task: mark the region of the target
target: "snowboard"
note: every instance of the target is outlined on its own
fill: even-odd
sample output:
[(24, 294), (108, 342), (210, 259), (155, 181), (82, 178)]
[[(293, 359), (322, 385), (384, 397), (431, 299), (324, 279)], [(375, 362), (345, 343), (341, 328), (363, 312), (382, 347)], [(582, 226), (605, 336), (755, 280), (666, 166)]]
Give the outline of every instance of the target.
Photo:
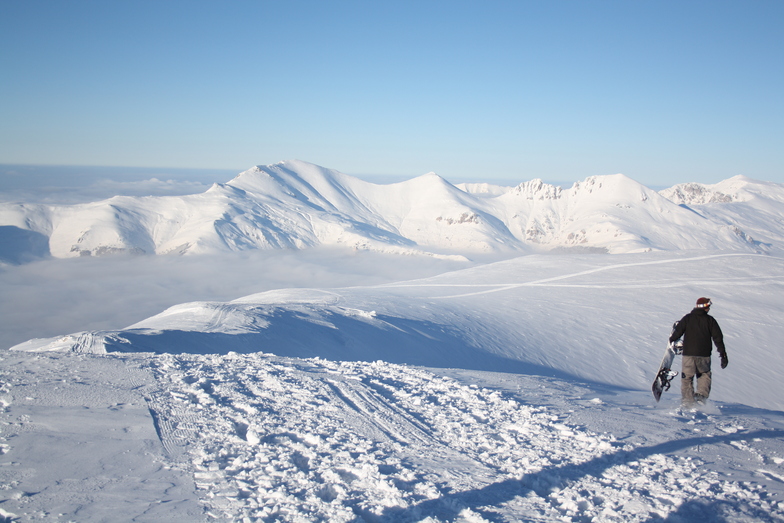
[[(662, 393), (670, 388), (672, 379), (679, 374), (677, 371), (672, 370), (672, 366), (675, 356), (682, 354), (683, 344), (683, 340), (678, 340), (674, 342), (668, 342), (667, 348), (665, 352), (652, 385), (652, 390), (655, 400), (659, 403)], [(678, 322), (673, 325), (673, 333), (678, 323)]]

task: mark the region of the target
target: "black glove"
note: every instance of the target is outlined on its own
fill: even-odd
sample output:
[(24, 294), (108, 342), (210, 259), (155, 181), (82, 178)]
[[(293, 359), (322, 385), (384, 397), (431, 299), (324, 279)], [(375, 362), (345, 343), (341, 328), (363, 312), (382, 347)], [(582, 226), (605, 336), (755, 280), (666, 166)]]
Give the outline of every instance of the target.
[(726, 354), (725, 352), (725, 354), (721, 354), (721, 368), (723, 369), (727, 367), (728, 363), (728, 358)]

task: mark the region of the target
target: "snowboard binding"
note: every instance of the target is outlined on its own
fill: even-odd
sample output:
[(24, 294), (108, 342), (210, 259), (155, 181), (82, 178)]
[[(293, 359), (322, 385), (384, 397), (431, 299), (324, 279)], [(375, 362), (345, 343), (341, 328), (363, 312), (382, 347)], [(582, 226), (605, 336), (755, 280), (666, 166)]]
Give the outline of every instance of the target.
[(665, 391), (670, 390), (671, 382), (678, 373), (677, 371), (666, 368), (662, 368), (657, 377), (661, 385), (661, 390)]

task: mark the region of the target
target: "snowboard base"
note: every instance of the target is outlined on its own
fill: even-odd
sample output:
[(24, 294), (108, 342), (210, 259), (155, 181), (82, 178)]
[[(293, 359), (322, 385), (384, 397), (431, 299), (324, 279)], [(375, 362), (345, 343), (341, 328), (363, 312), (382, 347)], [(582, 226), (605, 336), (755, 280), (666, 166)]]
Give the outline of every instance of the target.
[[(683, 349), (683, 344), (680, 339), (675, 342), (669, 342), (666, 350), (652, 385), (652, 392), (656, 402), (660, 401), (662, 393), (670, 388), (672, 380), (678, 375), (677, 371), (672, 370), (672, 366), (675, 356), (681, 354)], [(672, 326), (674, 331), (678, 321)]]

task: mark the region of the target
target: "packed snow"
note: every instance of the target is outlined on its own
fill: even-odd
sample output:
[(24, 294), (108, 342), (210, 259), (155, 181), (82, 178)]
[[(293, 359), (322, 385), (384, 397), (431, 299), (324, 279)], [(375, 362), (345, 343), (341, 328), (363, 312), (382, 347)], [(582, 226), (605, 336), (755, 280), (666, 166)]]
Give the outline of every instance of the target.
[[(573, 522), (784, 521), (784, 391), (781, 354), (784, 272), (781, 186), (737, 178), (712, 186), (686, 184), (658, 194), (622, 176), (593, 177), (564, 191), (535, 180), (510, 189), (474, 183), (456, 187), (434, 175), (391, 186), (375, 186), (300, 161), (254, 169), (204, 195), (158, 198), (120, 198), (78, 206), (8, 205), (0, 210), (9, 228), (2, 285), (11, 288), (8, 278), (79, 261), (100, 278), (100, 264), (124, 265), (158, 257), (31, 261), (28, 255), (70, 255), (73, 244), (93, 255), (137, 247), (149, 253), (200, 253), (194, 246), (285, 246), (369, 242), (386, 253), (370, 258), (379, 276), (329, 277), (360, 268), (334, 250), (320, 271), (311, 257), (308, 278), (281, 277), (294, 258), (254, 258), (253, 280), (228, 299), (198, 299), (176, 304), (123, 328), (88, 329), (26, 340), (0, 353), (0, 521), (260, 521), (398, 522), (569, 521)], [(678, 381), (655, 403), (650, 388), (674, 321), (690, 311), (699, 296), (710, 297), (727, 346), (729, 367), (714, 366), (712, 399), (698, 409), (682, 409)], [(103, 301), (107, 309), (121, 307), (128, 284), (68, 296), (78, 312), (80, 299)], [(212, 275), (199, 271), (195, 295), (209, 294), (205, 280), (227, 281), (221, 270), (246, 275), (223, 254)], [(393, 251), (430, 264), (418, 273), (382, 267), (404, 265)], [(151, 293), (167, 294), (171, 272), (161, 271), (161, 279), (138, 284)], [(481, 263), (475, 255), (491, 245), (507, 259)], [(591, 247), (541, 253), (531, 245)], [(31, 302), (53, 295), (45, 279), (38, 292)], [(468, 234), (442, 235), (453, 228), (472, 228)], [(189, 248), (170, 250), (188, 237)]]

